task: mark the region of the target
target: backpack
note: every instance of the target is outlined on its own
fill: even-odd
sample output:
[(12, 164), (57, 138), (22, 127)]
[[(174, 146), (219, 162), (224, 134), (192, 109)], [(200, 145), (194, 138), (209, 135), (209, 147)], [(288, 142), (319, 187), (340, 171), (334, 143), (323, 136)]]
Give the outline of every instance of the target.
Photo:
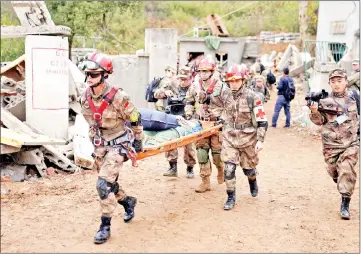
[(358, 115), (360, 115), (360, 100), (359, 96), (358, 96), (356, 91), (355, 89), (351, 89), (351, 90), (353, 94), (353, 98), (355, 99), (357, 107)]
[(159, 100), (154, 97), (154, 95), (155, 91), (157, 90), (160, 83), (160, 81), (164, 78), (154, 78), (147, 86), (146, 92), (145, 94), (145, 98), (147, 102), (156, 102)]
[(276, 79), (273, 73), (270, 71), (267, 75), (267, 81), (269, 84), (273, 84), (276, 83)]
[(283, 94), (286, 100), (288, 101), (292, 101), (294, 99), (296, 91), (295, 88), (293, 80), (290, 78), (288, 78), (287, 81), (288, 83), (286, 88), (285, 89), (284, 94)]

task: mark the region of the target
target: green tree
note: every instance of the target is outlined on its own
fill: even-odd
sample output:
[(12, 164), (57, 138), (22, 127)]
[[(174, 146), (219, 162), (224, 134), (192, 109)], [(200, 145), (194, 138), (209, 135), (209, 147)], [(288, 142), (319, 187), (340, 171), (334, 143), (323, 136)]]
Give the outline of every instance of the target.
[[(12, 61), (19, 57), (25, 53), (25, 39), (23, 38), (11, 38), (3, 39), (2, 37), (1, 42), (1, 62), (5, 62)], [(8, 2), (1, 2), (1, 26), (11, 26), (20, 25), (20, 23), (12, 8), (11, 4)]]
[(138, 11), (141, 15), (142, 6), (142, 2), (128, 1), (105, 2), (91, 1), (46, 1), (47, 6), (55, 24), (67, 26), (72, 29), (72, 33), (69, 39), (69, 49), (73, 48), (72, 47), (75, 35), (86, 36), (102, 36), (104, 40), (102, 43), (108, 44), (108, 49), (111, 49), (115, 46), (123, 43), (124, 45), (118, 47), (120, 51), (124, 50), (125, 46), (132, 47), (133, 43), (130, 40), (122, 41), (118, 38), (118, 34), (114, 34), (112, 30), (115, 26), (113, 24), (114, 20), (118, 21), (117, 26), (122, 27), (123, 23), (126, 23), (126, 20), (122, 19), (122, 16), (132, 11)]

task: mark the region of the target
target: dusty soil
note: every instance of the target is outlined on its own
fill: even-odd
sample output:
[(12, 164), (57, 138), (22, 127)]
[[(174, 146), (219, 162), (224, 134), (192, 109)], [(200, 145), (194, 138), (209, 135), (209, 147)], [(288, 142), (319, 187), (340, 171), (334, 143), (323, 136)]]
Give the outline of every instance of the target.
[[(211, 176), (213, 191), (198, 195), (194, 190), (200, 182), (198, 167), (195, 179), (185, 179), (185, 165), (180, 161), (179, 179), (169, 179), (161, 176), (167, 165), (164, 155), (147, 158), (139, 163), (139, 168), (133, 168), (127, 163), (121, 173), (121, 182), (128, 194), (136, 196), (139, 202), (136, 208), (136, 216), (131, 223), (125, 224), (122, 220), (123, 208), (119, 206), (112, 222), (112, 236), (108, 243), (101, 245), (93, 245), (93, 237), (99, 226), (100, 212), (95, 184), (97, 176), (94, 172), (88, 171), (71, 175), (58, 175), (34, 182), (12, 183), (2, 183), (1, 188), (9, 191), (1, 198), (1, 252), (180, 252), (339, 252), (359, 253), (359, 181), (357, 184), (350, 207), (352, 219), (346, 222), (339, 218), (340, 196), (332, 179), (328, 176), (321, 152), (321, 142), (318, 138), (299, 131), (299, 128), (283, 129), (283, 123), (281, 118), (278, 129), (269, 128), (258, 168), (259, 197), (251, 198), (247, 180), (240, 169), (237, 170), (237, 206), (231, 211), (224, 211), (223, 207), (226, 197), (225, 186), (217, 184), (215, 173)], [(268, 118), (272, 117), (275, 94), (266, 107)]]

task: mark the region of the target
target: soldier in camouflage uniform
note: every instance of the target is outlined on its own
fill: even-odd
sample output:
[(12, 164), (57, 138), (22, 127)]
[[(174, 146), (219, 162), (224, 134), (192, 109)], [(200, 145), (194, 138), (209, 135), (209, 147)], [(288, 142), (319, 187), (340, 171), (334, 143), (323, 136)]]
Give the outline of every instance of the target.
[[(140, 115), (127, 94), (121, 89), (117, 89), (106, 82), (107, 76), (113, 72), (112, 62), (105, 54), (95, 53), (82, 63), (86, 74), (88, 87), (80, 99), (81, 111), (90, 126), (89, 136), (95, 147), (95, 151), (93, 155), (95, 158), (94, 168), (98, 171), (98, 178), (96, 186), (99, 195), (102, 214), (100, 228), (94, 238), (94, 242), (98, 244), (106, 242), (110, 236), (110, 226), (111, 219), (117, 204), (118, 203), (124, 207), (125, 213), (123, 218), (125, 222), (129, 222), (134, 216), (134, 208), (137, 201), (135, 197), (128, 196), (118, 183), (118, 178), (124, 161), (130, 159), (138, 152), (142, 150), (143, 129), (140, 123)], [(125, 122), (130, 122), (131, 128), (126, 127)], [(110, 103), (106, 103), (109, 99)]]
[(329, 84), (332, 88), (332, 92), (327, 98), (319, 100), (319, 106), (316, 102), (310, 105), (311, 112), (310, 117), (311, 121), (317, 125), (321, 125), (322, 129), (321, 133), (322, 137), (324, 159), (328, 166), (328, 172), (337, 186), (338, 190), (342, 197), (340, 214), (342, 219), (350, 219), (349, 209), (349, 205), (354, 189), (357, 177), (355, 166), (357, 164), (359, 155), (359, 134), (358, 136), (359, 122), (357, 99), (359, 96), (359, 91), (352, 91), (347, 88), (347, 78), (345, 69), (335, 69), (329, 73)]
[(255, 71), (252, 65), (249, 69), (248, 74), (246, 78), (246, 87), (250, 89), (251, 89), (253, 85), (255, 80), (254, 79), (255, 75)]
[[(230, 91), (227, 85), (219, 80), (216, 79), (212, 76), (215, 69), (215, 64), (213, 60), (206, 58), (201, 60), (198, 68), (200, 75), (199, 83), (193, 83), (187, 92), (186, 98), (185, 115), (186, 119), (190, 119), (194, 117), (199, 120), (204, 121), (209, 121), (214, 123), (221, 120), (221, 116), (224, 108), (227, 102), (227, 99), (231, 97)], [(224, 165), (220, 157), (222, 140), (221, 135), (218, 133), (197, 142), (196, 145), (198, 162), (200, 166), (200, 174), (202, 181), (201, 185), (194, 191), (201, 193), (211, 190), (210, 181), (210, 176), (212, 171), (212, 167), (209, 158), (209, 151), (211, 149), (213, 161), (218, 171), (217, 179), (219, 184), (224, 183)]]
[(347, 87), (351, 89), (355, 89), (360, 91), (360, 74), (359, 63), (359, 59), (354, 59), (352, 63), (352, 67), (354, 72), (348, 79), (348, 83)]
[(158, 90), (162, 89), (163, 91), (167, 89), (167, 93), (163, 97), (159, 95), (159, 91), (157, 94), (155, 91), (154, 97), (158, 99), (158, 100), (155, 104), (156, 110), (163, 112), (164, 112), (165, 108), (166, 101), (165, 99), (172, 96), (177, 93), (178, 89), (179, 91), (178, 84), (176, 74), (177, 70), (173, 67), (168, 65), (165, 69), (165, 74), (164, 78), (160, 81), (158, 88)]
[[(180, 69), (178, 77), (179, 81), (179, 85), (177, 90), (175, 89), (169, 89), (169, 87), (161, 87), (155, 91), (155, 98), (162, 99), (167, 98), (167, 96), (174, 96), (178, 97), (185, 98), (187, 90), (188, 90), (191, 84), (191, 69), (185, 66)], [(195, 152), (196, 154), (195, 148), (195, 144), (189, 144), (184, 147), (184, 161), (187, 166), (187, 173), (186, 178), (194, 178), (193, 168), (196, 163)], [(165, 155), (169, 163), (170, 167), (163, 175), (164, 176), (173, 177), (177, 177), (178, 175), (177, 169), (178, 149), (174, 149), (165, 153)]]
[(264, 103), (266, 103), (270, 98), (270, 93), (266, 85), (266, 83), (264, 78), (262, 75), (258, 75), (253, 79), (255, 80), (253, 84), (252, 85), (252, 90), (259, 94), (261, 96), (263, 104)]
[(256, 167), (259, 161), (258, 157), (258, 153), (262, 148), (268, 124), (264, 110), (262, 100), (259, 94), (245, 87), (245, 82), (247, 73), (241, 66), (234, 64), (229, 70), (226, 75), (226, 81), (229, 82), (233, 95), (231, 103), (227, 104), (226, 108), (225, 125), (223, 129), (223, 138), (221, 158), (225, 165), (224, 174), (225, 176), (226, 190), (228, 197), (223, 210), (230, 210), (235, 206), (236, 194), (235, 188), (236, 184), (236, 166), (240, 165), (248, 179), (251, 195), (255, 198), (258, 194), (258, 188), (256, 176)]

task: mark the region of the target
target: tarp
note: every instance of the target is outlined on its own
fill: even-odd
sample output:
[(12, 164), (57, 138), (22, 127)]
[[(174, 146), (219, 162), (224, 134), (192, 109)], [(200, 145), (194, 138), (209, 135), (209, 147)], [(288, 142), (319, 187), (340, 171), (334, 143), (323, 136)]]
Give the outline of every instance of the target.
[(206, 36), (205, 39), (205, 43), (208, 48), (212, 50), (218, 50), (218, 49), (220, 45), (220, 41), (221, 41), (220, 37), (214, 36)]

